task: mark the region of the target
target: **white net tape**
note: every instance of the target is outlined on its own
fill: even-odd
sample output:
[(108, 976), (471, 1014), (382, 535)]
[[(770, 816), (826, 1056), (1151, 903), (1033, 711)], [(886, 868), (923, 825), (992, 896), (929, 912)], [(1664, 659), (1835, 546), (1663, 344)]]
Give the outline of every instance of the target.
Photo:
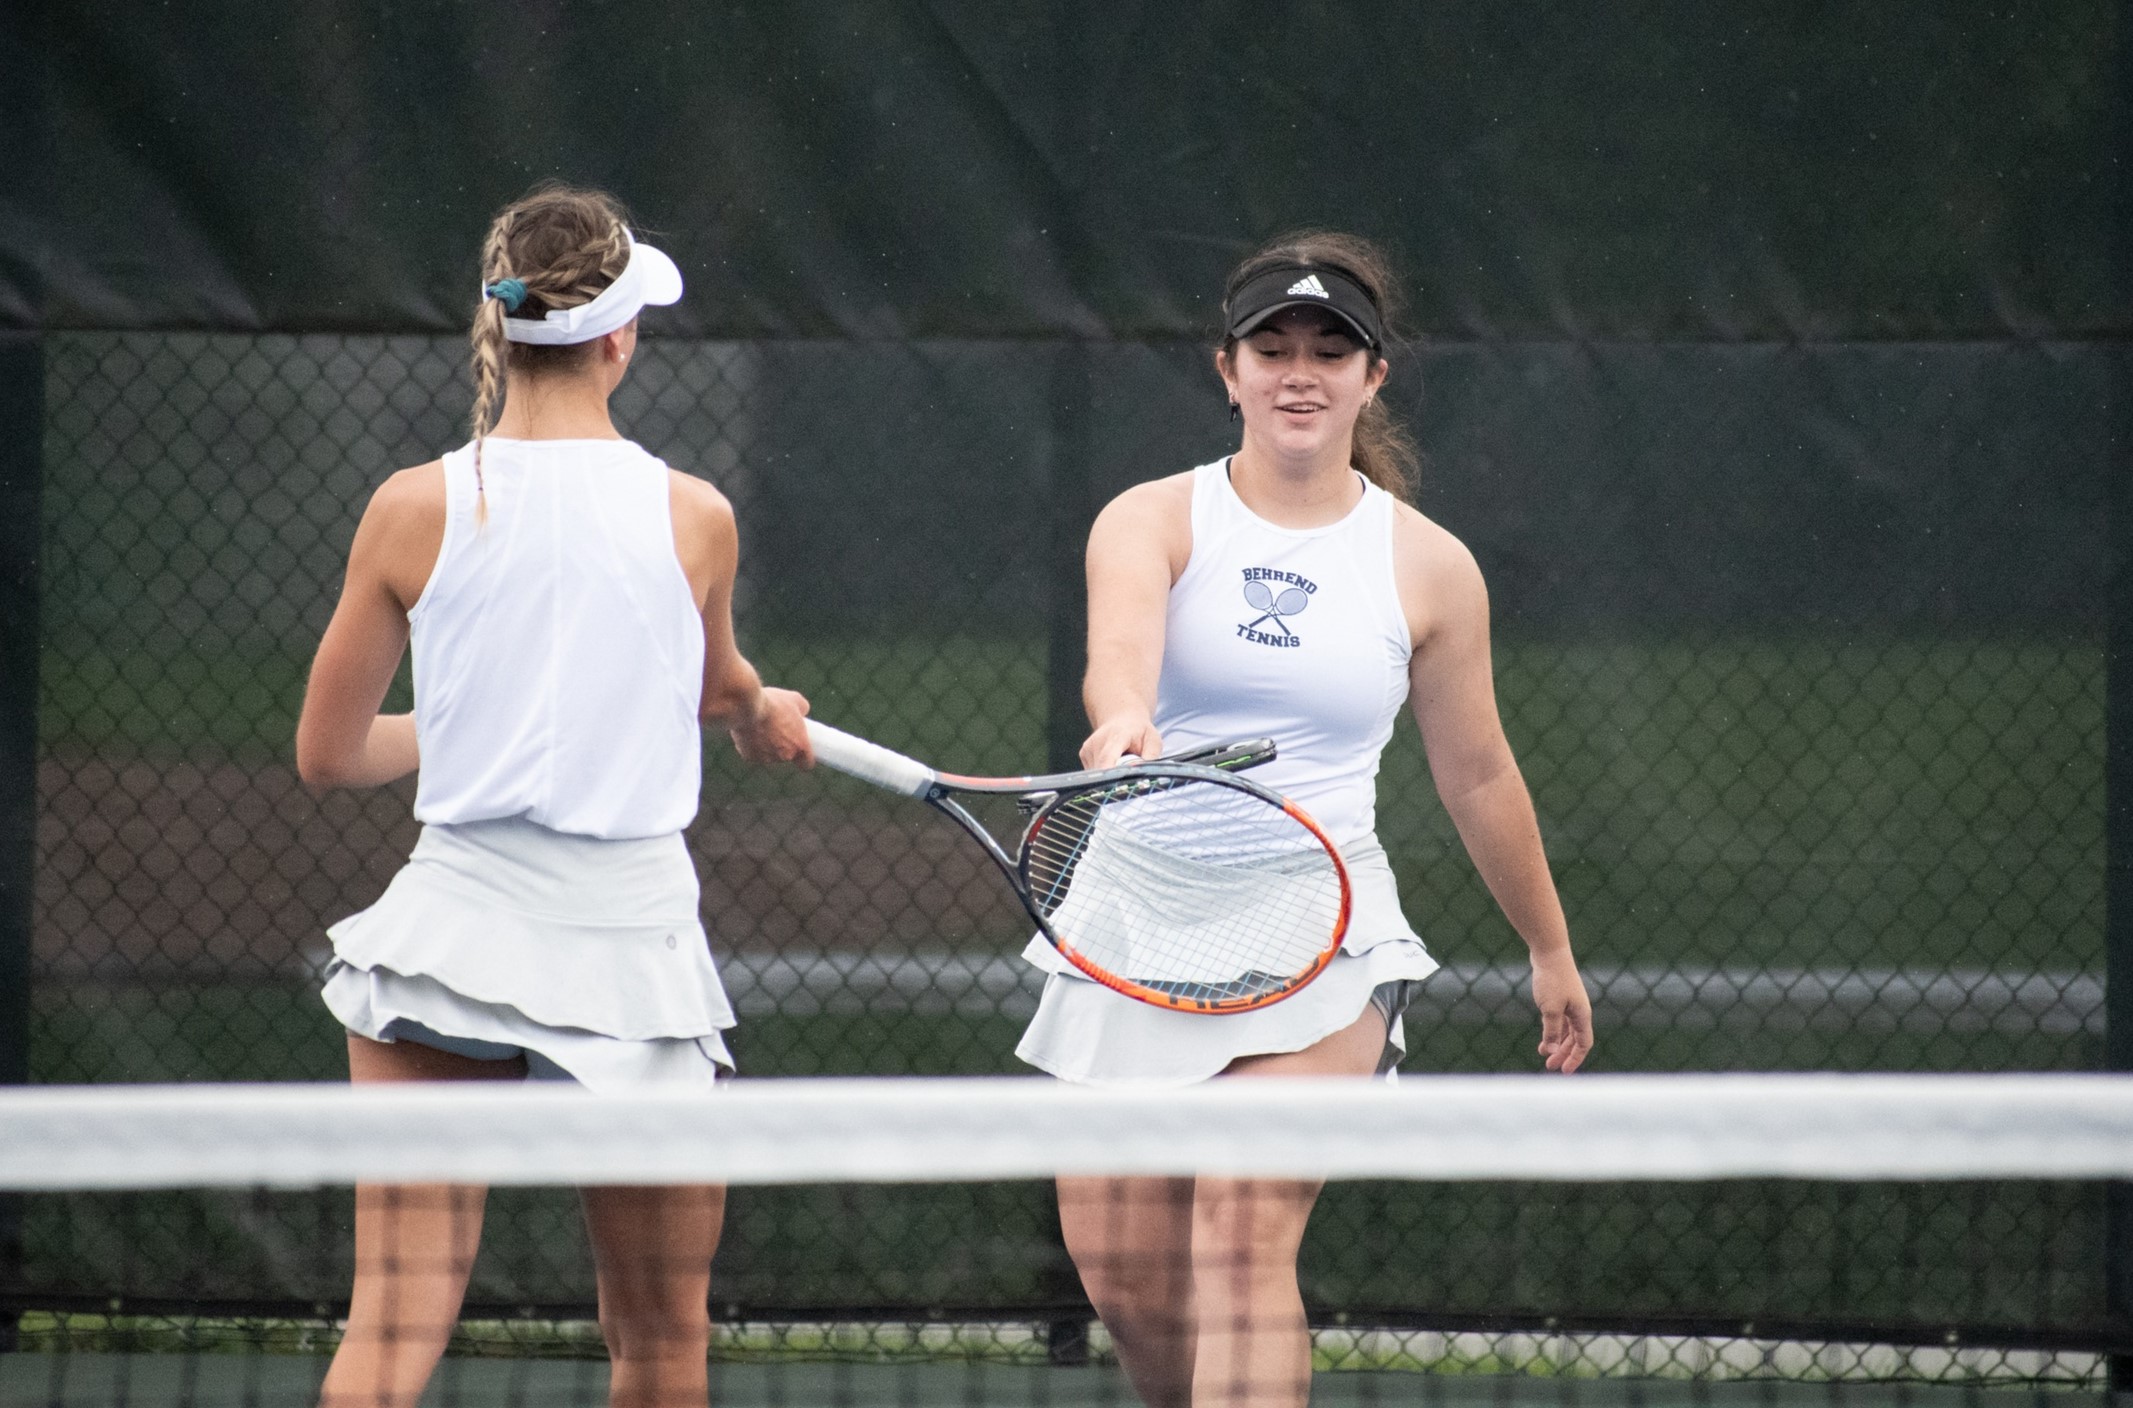
[(1395, 1085), (1349, 1080), (1228, 1080), (1181, 1090), (1105, 1091), (1037, 1079), (743, 1080), (709, 1095), (592, 1096), (573, 1088), (515, 1085), (37, 1087), (0, 1091), (0, 1188), (29, 1190), (322, 1185), (440, 1180), (508, 1185), (965, 1181), (1082, 1173), (1243, 1175), (1346, 1178), (1563, 1180), (2133, 1178), (2133, 1078), (2082, 1075), (1411, 1077)]

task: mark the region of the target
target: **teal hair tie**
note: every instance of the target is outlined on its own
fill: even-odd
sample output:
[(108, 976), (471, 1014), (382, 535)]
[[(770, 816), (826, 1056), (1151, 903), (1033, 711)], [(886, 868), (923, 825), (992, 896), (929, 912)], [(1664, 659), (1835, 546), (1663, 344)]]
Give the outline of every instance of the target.
[(503, 303), (507, 314), (515, 314), (527, 298), (527, 289), (524, 283), (514, 278), (506, 278), (486, 286), (483, 290), (485, 297), (497, 299)]

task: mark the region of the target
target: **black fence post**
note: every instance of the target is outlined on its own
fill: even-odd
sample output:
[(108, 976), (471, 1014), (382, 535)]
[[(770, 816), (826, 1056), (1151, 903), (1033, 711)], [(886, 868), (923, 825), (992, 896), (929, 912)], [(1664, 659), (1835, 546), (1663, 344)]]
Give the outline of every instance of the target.
[[(2133, 492), (2127, 485), (2128, 470), (2121, 466), (2111, 508), (2113, 563), (2107, 661), (2107, 815), (2105, 1067), (2113, 1072), (2133, 1072), (2133, 570), (2129, 570), (2129, 522), (2133, 514)], [(2106, 1187), (2105, 1291), (2110, 1322), (2121, 1337), (2133, 1319), (2133, 1183), (2113, 1182)], [(2113, 1392), (2133, 1391), (2133, 1355), (2115, 1354), (2109, 1358), (2108, 1384)]]
[(1057, 352), (1053, 385), (1048, 611), (1048, 767), (1056, 772), (1079, 768), (1079, 747), (1088, 732), (1081, 691), (1086, 664), (1086, 585), (1082, 562), (1093, 511), (1087, 422), (1091, 392), (1090, 349), (1081, 341), (1064, 343)]
[[(1094, 348), (1084, 337), (1061, 340), (1052, 359), (1048, 562), (1047, 767), (1057, 772), (1079, 768), (1079, 748), (1087, 733), (1081, 686), (1086, 667), (1086, 589), (1084, 559), (1088, 530), (1094, 517), (1091, 424), (1094, 383)], [(1089, 8), (1061, 2), (1050, 7), (1056, 51), (1054, 105), (1059, 252), (1078, 293), (1089, 293), (1096, 271), (1082, 212), (1091, 143), (1091, 113), (1085, 82), (1086, 26), (1099, 21)], [(1056, 1366), (1087, 1363), (1093, 1312), (1083, 1307), (1080, 1279), (1066, 1254), (1054, 1204), (1048, 1218), (1056, 1258), (1043, 1291), (1058, 1306), (1046, 1324), (1047, 1359)]]
[[(31, 926), (37, 786), (37, 724), (41, 630), (39, 548), (41, 543), (44, 423), (43, 271), (34, 255), (26, 264), (13, 259), (0, 266), (0, 280), (15, 286), (32, 312), (28, 324), (0, 333), (0, 1087), (29, 1081)], [(44, 0), (0, 7), (0, 127), (11, 134), (10, 176), (14, 197), (35, 221), (53, 208), (54, 173), (47, 51), (48, 24)], [(19, 1195), (0, 1196), (0, 1292), (15, 1293), (23, 1283), (22, 1202)], [(18, 1312), (0, 1310), (0, 1354), (17, 1348)]]
[[(2106, 850), (2105, 1067), (2112, 1072), (2133, 1072), (2133, 351), (2122, 337), (2113, 349), (2111, 440), (2107, 470), (2110, 556), (2106, 650)], [(2122, 320), (2133, 300), (2133, 181), (2125, 143), (2133, 137), (2133, 43), (2121, 37), (2115, 58), (2112, 125), (2115, 228), (2112, 233), (2113, 309)], [(2106, 1185), (2105, 1292), (2107, 1317), (2122, 1347), (2133, 1339), (2133, 1182), (2121, 1181)], [(2113, 1395), (2133, 1392), (2133, 1353), (2120, 1352), (2107, 1357), (2107, 1387)]]
[[(1080, 687), (1086, 665), (1086, 584), (1082, 561), (1093, 510), (1090, 466), (1089, 409), (1092, 393), (1091, 352), (1085, 341), (1067, 341), (1057, 350), (1053, 382), (1048, 611), (1047, 723), (1048, 767), (1056, 772), (1079, 768), (1079, 747), (1088, 732)], [(1088, 1362), (1090, 1315), (1066, 1313), (1047, 1323), (1047, 1358), (1054, 1365), (1079, 1365)], [(1055, 1298), (1070, 1305), (1081, 1293), (1076, 1275), (1062, 1253), (1050, 1290)], [(1063, 1236), (1054, 1225), (1054, 1240), (1063, 1249)]]
[[(0, 442), (0, 1085), (21, 1085), (29, 1080), (31, 927), (37, 785), (37, 722), (40, 627), (39, 541), (42, 527), (43, 354), (41, 336), (31, 331), (0, 332)], [(0, 1290), (13, 1290), (21, 1284), (20, 1195), (0, 1196)], [(0, 1313), (0, 1352), (13, 1347), (15, 1320), (12, 1313)]]
[[(2110, 515), (2111, 556), (2110, 611), (2107, 642), (2106, 779), (2107, 833), (2105, 1001), (2105, 1067), (2112, 1072), (2133, 1072), (2133, 455), (2129, 455), (2128, 427), (2133, 425), (2133, 410), (2126, 405), (2128, 369), (2121, 365), (2117, 378)], [(2107, 1184), (2105, 1266), (2107, 1311), (2115, 1332), (2125, 1341), (2133, 1324), (2133, 1182)], [(2108, 1378), (2112, 1392), (2133, 1391), (2133, 1353), (2110, 1356)]]
[[(1086, 663), (1086, 589), (1082, 559), (1093, 514), (1089, 417), (1093, 390), (1092, 351), (1085, 337), (1069, 337), (1059, 344), (1052, 362), (1050, 491), (1047, 766), (1058, 772), (1079, 767), (1079, 746), (1087, 734), (1081, 689)], [(1049, 8), (1055, 50), (1053, 108), (1056, 249), (1077, 294), (1089, 294), (1097, 274), (1093, 247), (1083, 220), (1094, 133), (1083, 64), (1088, 48), (1086, 27), (1092, 22), (1087, 8), (1061, 2)]]

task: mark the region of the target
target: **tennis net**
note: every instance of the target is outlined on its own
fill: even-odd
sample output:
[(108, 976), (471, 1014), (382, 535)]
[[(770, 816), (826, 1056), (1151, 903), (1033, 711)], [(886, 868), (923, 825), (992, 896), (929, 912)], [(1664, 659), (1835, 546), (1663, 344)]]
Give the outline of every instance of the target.
[[(405, 1375), (445, 1353), (428, 1402), (535, 1404), (600, 1401), (614, 1334), (641, 1402), (717, 1403), (1132, 1403), (1192, 1391), (1196, 1404), (1488, 1400), (1640, 1401), (1656, 1382), (1699, 1398), (1994, 1389), (2104, 1390), (2133, 1353), (2125, 1307), (2111, 1293), (2117, 1181), (2133, 1174), (2133, 1083), (2105, 1077), (1712, 1076), (1221, 1082), (1178, 1092), (1108, 1092), (1016, 1079), (743, 1081), (713, 1095), (595, 1098), (567, 1089), (481, 1085), (31, 1088), (0, 1095), (0, 1311), (15, 1352), (0, 1356), (0, 1405), (241, 1404), (314, 1400), (340, 1342), (369, 1336), (371, 1377), (341, 1380), (335, 1408), (407, 1401)], [(702, 1206), (662, 1186), (730, 1184), (723, 1243), (704, 1290)], [(376, 1184), (362, 1259), (373, 1299), (349, 1309), (358, 1265), (355, 1183)], [(709, 1330), (665, 1335), (676, 1293), (709, 1307)], [(450, 1339), (432, 1338), (439, 1285), (467, 1282)], [(1296, 1256), (1300, 1181), (1326, 1185)], [(597, 1269), (586, 1245), (577, 1186), (610, 1251)], [(491, 1184), (485, 1225), (451, 1184)], [(1290, 1260), (1300, 1263), (1301, 1308), (1279, 1293)], [(610, 1295), (604, 1335), (594, 1285)]]

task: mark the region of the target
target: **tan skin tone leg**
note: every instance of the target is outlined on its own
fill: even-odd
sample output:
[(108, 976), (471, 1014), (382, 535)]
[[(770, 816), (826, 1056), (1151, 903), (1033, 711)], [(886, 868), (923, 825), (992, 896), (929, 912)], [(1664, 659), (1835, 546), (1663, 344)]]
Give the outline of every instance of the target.
[(704, 1408), (708, 1398), (709, 1296), (710, 1265), (721, 1231), (726, 1190), (715, 1186), (627, 1187), (587, 1187), (580, 1192), (596, 1264), (600, 1321), (611, 1359), (610, 1408)]
[[(1310, 1340), (1295, 1269), (1298, 1248), (1321, 1185), (1315, 1181), (1062, 1177), (1059, 1186), (1062, 1231), (1088, 1296), (1107, 1327), (1136, 1392), (1153, 1408), (1301, 1408), (1310, 1393)], [(1386, 1038), (1386, 1022), (1373, 1006), (1348, 1027), (1302, 1051), (1239, 1058), (1224, 1076), (1368, 1076), (1375, 1072)]]
[[(416, 1184), (391, 1185), (361, 1184), (356, 1189), (355, 1281), (346, 1333), (321, 1386), (321, 1408), (411, 1408), (419, 1399), (455, 1326), (480, 1235), (487, 1188), (480, 1185)], [(524, 1077), (523, 1061), (479, 1061), (412, 1043), (380, 1043), (350, 1032), (348, 1040), (352, 1082), (512, 1080)]]
[(1137, 1394), (1152, 1408), (1180, 1408), (1190, 1402), (1195, 1331), (1191, 1248), (1195, 1187), (1191, 1178), (1060, 1177), (1057, 1182), (1062, 1235), (1092, 1306), (1109, 1332), (1117, 1354)]
[[(356, 1207), (356, 1278), (347, 1330), (321, 1387), (321, 1408), (414, 1408), (456, 1325), (480, 1235), (486, 1191), (481, 1185), (358, 1185)], [(597, 1187), (580, 1190), (596, 1264), (601, 1324), (611, 1355), (610, 1401), (614, 1408), (702, 1408), (707, 1401), (708, 1295), (710, 1264), (721, 1226), (725, 1189), (713, 1186)], [(352, 1081), (519, 1080), (525, 1075), (523, 1061), (477, 1061), (411, 1042), (381, 1043), (351, 1033), (348, 1038)]]

